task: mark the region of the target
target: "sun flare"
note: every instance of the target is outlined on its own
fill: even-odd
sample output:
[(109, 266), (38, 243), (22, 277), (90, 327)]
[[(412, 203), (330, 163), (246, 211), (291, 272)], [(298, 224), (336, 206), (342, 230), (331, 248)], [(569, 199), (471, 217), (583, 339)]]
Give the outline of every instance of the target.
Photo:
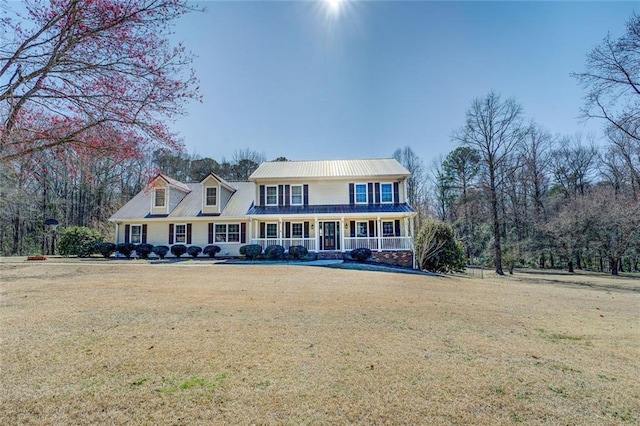
[(334, 15), (338, 15), (340, 12), (344, 0), (324, 0), (329, 12)]

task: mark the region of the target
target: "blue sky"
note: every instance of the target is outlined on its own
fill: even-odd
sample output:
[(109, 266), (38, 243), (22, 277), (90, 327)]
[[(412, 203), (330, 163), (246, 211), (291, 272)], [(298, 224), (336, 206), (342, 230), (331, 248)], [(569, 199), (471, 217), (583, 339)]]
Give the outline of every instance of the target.
[(584, 69), (586, 54), (610, 32), (614, 37), (623, 33), (626, 22), (640, 6), (639, 2), (508, 2), (352, 1), (342, 5), (339, 15), (330, 15), (324, 3), (311, 1), (202, 1), (207, 10), (180, 19), (173, 36), (199, 57), (194, 63), (204, 102), (189, 104), (188, 115), (172, 126), (183, 138), (187, 151), (206, 157), (230, 159), (235, 150), (249, 148), (264, 153), (268, 160), (281, 156), (294, 160), (317, 159), (378, 158), (391, 156), (395, 149), (409, 144), (427, 165), (457, 147), (451, 140), (452, 132), (463, 125), (465, 113), (474, 98), (482, 97), (493, 90), (505, 98), (514, 97), (523, 106), (526, 119), (533, 119), (553, 133), (566, 135), (595, 133), (600, 139), (601, 122), (582, 123), (578, 118), (584, 92), (569, 74)]

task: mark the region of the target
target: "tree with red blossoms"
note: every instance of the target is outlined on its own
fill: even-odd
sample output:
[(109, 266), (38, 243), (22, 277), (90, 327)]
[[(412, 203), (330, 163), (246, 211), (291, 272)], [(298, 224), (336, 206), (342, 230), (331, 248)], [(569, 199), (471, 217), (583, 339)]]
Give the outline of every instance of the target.
[(183, 114), (186, 103), (199, 98), (196, 78), (190, 66), (193, 58), (182, 45), (172, 46), (169, 41), (172, 22), (194, 9), (182, 0), (139, 0), (122, 2), (114, 0), (34, 0), (25, 3), (24, 11), (11, 10), (11, 3), (0, 8), (0, 131), (0, 161), (5, 162), (36, 153), (75, 145), (104, 155), (113, 152), (132, 154), (146, 145), (156, 144), (177, 149), (181, 144), (167, 125)]

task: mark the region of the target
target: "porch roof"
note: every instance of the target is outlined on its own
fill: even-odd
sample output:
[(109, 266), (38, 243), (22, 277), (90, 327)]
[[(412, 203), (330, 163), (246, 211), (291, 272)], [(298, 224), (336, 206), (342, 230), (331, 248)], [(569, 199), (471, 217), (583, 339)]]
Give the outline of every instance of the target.
[(344, 205), (319, 205), (297, 206), (254, 206), (249, 209), (246, 215), (303, 215), (326, 214), (366, 214), (389, 213), (408, 214), (415, 213), (415, 210), (407, 204), (348, 204)]

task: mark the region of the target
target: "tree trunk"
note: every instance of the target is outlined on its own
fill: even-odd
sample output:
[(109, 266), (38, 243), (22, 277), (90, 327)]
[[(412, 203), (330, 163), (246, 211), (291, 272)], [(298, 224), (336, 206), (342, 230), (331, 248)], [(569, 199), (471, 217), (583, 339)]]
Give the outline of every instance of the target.
[(577, 269), (582, 270), (582, 265), (581, 257), (578, 253), (576, 256), (576, 265)]
[(611, 275), (614, 276), (618, 276), (618, 259), (610, 258), (609, 262), (610, 264)]
[(573, 262), (574, 261), (570, 260), (568, 262), (568, 272), (570, 273), (574, 273), (574, 269)]
[(494, 253), (495, 259), (494, 263), (495, 267), (495, 272), (500, 275), (504, 275), (502, 267), (501, 242), (500, 227), (498, 212), (497, 190), (495, 180), (495, 169), (494, 165), (490, 163), (489, 165), (490, 191), (490, 196), (493, 220), (494, 246)]
[(541, 253), (539, 260), (539, 267), (540, 269), (544, 269), (545, 267), (545, 261), (546, 261), (544, 253), (545, 252)]

